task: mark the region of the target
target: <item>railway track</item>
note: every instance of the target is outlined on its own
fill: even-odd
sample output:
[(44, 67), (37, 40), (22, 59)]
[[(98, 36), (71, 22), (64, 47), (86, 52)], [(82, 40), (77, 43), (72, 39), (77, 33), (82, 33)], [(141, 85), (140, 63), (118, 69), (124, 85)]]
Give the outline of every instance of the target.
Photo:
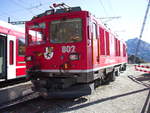
[(129, 68), (125, 74), (121, 72), (121, 76), (117, 77), (116, 81), (111, 83), (108, 85), (101, 85), (103, 86), (97, 88), (92, 95), (86, 96), (80, 98), (74, 99), (51, 99), (47, 100), (40, 97), (33, 98), (34, 93), (30, 95), (25, 95), (30, 97), (24, 97), (23, 101), (18, 102), (14, 103), (14, 107), (12, 103), (11, 105), (0, 111), (0, 113), (61, 113), (84, 113), (82, 112), (91, 113), (100, 113), (98, 112), (107, 113), (112, 113), (112, 111), (118, 113), (141, 113), (149, 113), (149, 92), (149, 88), (150, 83), (149, 78), (146, 77), (143, 82), (143, 76), (138, 72), (136, 73)]
[[(32, 86), (31, 82), (23, 82), (15, 84), (13, 84), (12, 82), (6, 85), (6, 82), (4, 85), (4, 83), (2, 84), (1, 82), (0, 93), (0, 110), (6, 108), (20, 103), (23, 102), (36, 98), (40, 95), (39, 94), (32, 91)], [(1, 87), (3, 86), (5, 85), (5, 87)]]

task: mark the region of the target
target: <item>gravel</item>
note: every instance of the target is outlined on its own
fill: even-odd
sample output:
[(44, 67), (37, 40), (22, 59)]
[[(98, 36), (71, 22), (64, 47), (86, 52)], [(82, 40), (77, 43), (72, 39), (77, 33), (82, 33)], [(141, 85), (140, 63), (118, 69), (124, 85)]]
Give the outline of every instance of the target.
[(92, 95), (86, 96), (76, 99), (54, 99), (46, 100), (42, 98), (39, 98), (13, 106), (2, 111), (0, 111), (0, 113), (150, 113), (150, 74), (145, 74), (141, 72), (134, 71), (134, 66), (130, 65), (128, 65), (127, 70), (118, 77), (117, 78), (115, 82), (112, 82), (108, 85), (103, 85), (97, 88)]

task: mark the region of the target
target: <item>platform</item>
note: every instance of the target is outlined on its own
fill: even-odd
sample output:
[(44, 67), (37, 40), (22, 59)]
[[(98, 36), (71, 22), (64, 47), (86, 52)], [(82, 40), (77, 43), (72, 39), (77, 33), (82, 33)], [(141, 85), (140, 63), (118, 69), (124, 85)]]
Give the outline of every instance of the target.
[(0, 91), (0, 106), (2, 106), (2, 105), (15, 100), (21, 97), (23, 97), (33, 92), (31, 89), (32, 85), (31, 82), (26, 82), (24, 83), (20, 83), (16, 85), (8, 86), (4, 88), (1, 88)]

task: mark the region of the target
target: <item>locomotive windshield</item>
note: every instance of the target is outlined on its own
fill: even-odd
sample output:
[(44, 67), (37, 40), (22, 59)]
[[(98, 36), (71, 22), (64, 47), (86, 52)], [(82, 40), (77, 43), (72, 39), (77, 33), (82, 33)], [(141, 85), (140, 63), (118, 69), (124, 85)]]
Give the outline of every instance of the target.
[(46, 26), (45, 23), (39, 23), (41, 24), (36, 23), (33, 25), (29, 26), (28, 33), (28, 41), (29, 45), (33, 45), (40, 44), (45, 42), (45, 39), (44, 30)]
[(80, 42), (82, 39), (82, 20), (80, 18), (77, 18), (73, 19), (67, 19), (52, 21), (50, 25), (51, 32), (50, 33), (51, 37), (50, 35), (51, 40), (50, 38), (51, 43), (67, 43)]

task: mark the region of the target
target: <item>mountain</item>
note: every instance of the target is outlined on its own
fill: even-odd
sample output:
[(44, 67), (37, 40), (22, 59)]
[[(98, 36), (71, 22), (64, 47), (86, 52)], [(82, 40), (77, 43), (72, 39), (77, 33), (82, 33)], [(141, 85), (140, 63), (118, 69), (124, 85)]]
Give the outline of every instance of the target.
[[(140, 40), (140, 44), (138, 48), (137, 56), (135, 57), (138, 57), (146, 62), (150, 62), (150, 44), (149, 43), (142, 40)], [(129, 56), (134, 55), (135, 55), (135, 52), (137, 48), (137, 46), (139, 39), (137, 38), (132, 38), (134, 39), (130, 39), (126, 41), (127, 45), (127, 51)]]

